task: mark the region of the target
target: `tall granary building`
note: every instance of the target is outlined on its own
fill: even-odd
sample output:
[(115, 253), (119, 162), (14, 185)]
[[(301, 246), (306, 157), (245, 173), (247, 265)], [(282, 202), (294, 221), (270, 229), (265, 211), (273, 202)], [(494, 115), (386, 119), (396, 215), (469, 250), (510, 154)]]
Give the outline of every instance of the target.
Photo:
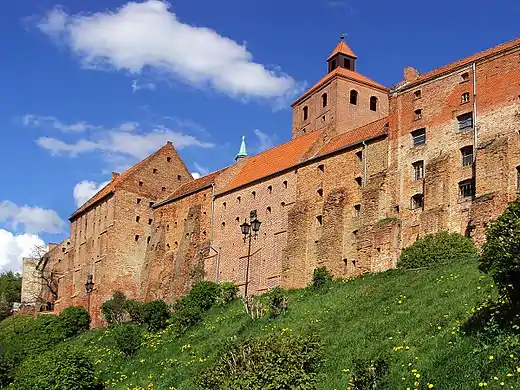
[[(96, 326), (102, 324), (99, 307), (118, 289), (128, 296), (146, 300), (161, 298), (169, 302), (188, 291), (192, 283), (200, 277), (216, 282), (233, 281), (244, 291), (247, 281), (248, 293), (260, 294), (275, 286), (294, 288), (307, 286), (316, 267), (325, 266), (339, 277), (382, 271), (395, 267), (400, 251), (423, 235), (445, 229), (473, 237), (478, 244), (483, 241), (485, 224), (498, 216), (517, 195), (520, 177), (520, 38), (421, 75), (409, 66), (404, 71), (404, 80), (390, 89), (358, 72), (355, 54), (342, 39), (327, 59), (326, 75), (293, 103), (292, 140), (249, 158), (244, 141), (234, 164), (195, 180), (191, 176), (171, 143), (120, 175), (114, 174), (111, 182), (71, 216), (70, 237), (46, 254), (44, 271), (58, 279), (54, 310), (59, 311), (70, 305), (89, 305)], [(248, 251), (248, 240), (243, 240), (240, 226), (254, 209), (262, 224)], [(85, 285), (88, 279), (94, 283), (92, 292), (87, 295)]]

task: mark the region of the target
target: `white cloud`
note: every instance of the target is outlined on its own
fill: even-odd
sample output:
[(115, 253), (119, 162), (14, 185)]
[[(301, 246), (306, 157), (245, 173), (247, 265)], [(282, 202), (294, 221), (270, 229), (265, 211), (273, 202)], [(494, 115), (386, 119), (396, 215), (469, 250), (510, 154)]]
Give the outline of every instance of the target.
[(194, 179), (199, 179), (201, 176), (201, 174), (197, 172), (192, 172), (191, 174)]
[(42, 116), (31, 114), (27, 114), (22, 117), (22, 123), (25, 125), (37, 127), (47, 127), (52, 128), (66, 132), (83, 132), (87, 130), (93, 130), (100, 128), (82, 121), (68, 124), (63, 122), (52, 116)]
[(43, 209), (39, 207), (23, 206), (19, 206), (9, 201), (2, 201), (0, 204), (0, 222), (4, 222), (10, 225), (13, 229), (18, 230), (21, 226), (25, 233), (33, 234), (42, 232), (51, 233), (62, 233), (65, 225), (65, 223), (54, 210), (47, 209)]
[(254, 133), (257, 137), (258, 141), (258, 145), (256, 148), (257, 151), (260, 152), (264, 151), (273, 147), (276, 145), (276, 135), (269, 135), (263, 132), (258, 129), (254, 129)]
[(141, 82), (138, 80), (133, 80), (132, 85), (132, 92), (134, 93), (140, 90), (154, 90), (156, 89), (156, 85), (154, 83), (148, 82)]
[(85, 180), (76, 184), (73, 191), (73, 195), (77, 206), (79, 208), (85, 203), (94, 195), (105, 186), (110, 182), (108, 181), (99, 184), (95, 182), (87, 180)]
[(44, 246), (44, 243), (42, 239), (36, 235), (32, 234), (22, 234), (16, 235), (4, 229), (0, 229), (0, 272), (7, 271), (20, 272), (22, 269), (22, 257), (31, 257), (36, 246)]
[(68, 15), (62, 8), (55, 8), (47, 13), (37, 24), (38, 28), (58, 42), (67, 45), (73, 53), (81, 59), (84, 66), (89, 69), (108, 70), (112, 69), (126, 71), (133, 75), (140, 75), (147, 70), (166, 75), (197, 87), (207, 86), (230, 96), (242, 98), (274, 98), (279, 101), (294, 97), (299, 88), (294, 79), (275, 68), (270, 68), (253, 61), (253, 57), (244, 44), (239, 44), (209, 28), (190, 25), (179, 20), (166, 1), (149, 0), (142, 2), (130, 2), (116, 10), (89, 14)]

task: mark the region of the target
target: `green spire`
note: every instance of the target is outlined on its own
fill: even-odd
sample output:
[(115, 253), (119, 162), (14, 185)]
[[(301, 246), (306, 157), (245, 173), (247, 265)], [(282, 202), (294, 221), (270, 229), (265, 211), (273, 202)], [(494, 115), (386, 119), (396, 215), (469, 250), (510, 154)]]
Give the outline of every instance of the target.
[(234, 161), (238, 161), (240, 159), (248, 156), (247, 153), (246, 149), (245, 136), (242, 136), (242, 140), (239, 152), (236, 156)]

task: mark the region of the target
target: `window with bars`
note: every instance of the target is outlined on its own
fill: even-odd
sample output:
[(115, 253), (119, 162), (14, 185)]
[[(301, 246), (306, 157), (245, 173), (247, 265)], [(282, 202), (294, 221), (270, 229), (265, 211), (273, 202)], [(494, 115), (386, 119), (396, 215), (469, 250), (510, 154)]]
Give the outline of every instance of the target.
[(422, 129), (418, 129), (412, 132), (411, 133), (413, 144), (414, 147), (421, 146), (425, 144), (426, 142), (426, 130), (427, 129), (423, 128)]
[(464, 92), (461, 96), (461, 103), (466, 103), (470, 101), (470, 93), (468, 92)]
[(419, 180), (424, 178), (424, 163), (421, 159), (421, 161), (414, 162), (412, 165), (413, 170), (413, 174), (414, 180)]
[(473, 197), (475, 194), (475, 188), (474, 181), (471, 179), (467, 180), (465, 180), (459, 183), (459, 197), (463, 199)]
[(471, 146), (468, 146), (461, 148), (462, 164), (463, 167), (470, 166), (473, 164), (473, 147)]
[(461, 130), (470, 130), (473, 126), (473, 116), (472, 112), (470, 112), (458, 116), (457, 118), (458, 124), (458, 129)]

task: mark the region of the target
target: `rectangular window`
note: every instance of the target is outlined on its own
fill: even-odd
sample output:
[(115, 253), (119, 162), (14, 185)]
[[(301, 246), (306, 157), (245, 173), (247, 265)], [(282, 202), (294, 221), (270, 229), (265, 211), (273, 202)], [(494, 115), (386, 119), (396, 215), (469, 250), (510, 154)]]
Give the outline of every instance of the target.
[(414, 147), (421, 146), (425, 144), (426, 142), (426, 130), (426, 128), (419, 129), (412, 132), (411, 133), (413, 144)]
[(323, 217), (320, 215), (319, 214), (316, 218), (316, 225), (318, 226), (322, 226), (323, 222)]
[(466, 180), (459, 183), (459, 197), (462, 198), (470, 198), (474, 196), (475, 192), (474, 181), (470, 179)]
[(470, 112), (458, 116), (457, 118), (458, 124), (458, 129), (461, 130), (470, 130), (473, 126), (473, 117), (472, 112)]
[(424, 203), (424, 195), (422, 194), (415, 194), (411, 199), (411, 209), (423, 209)]
[(354, 206), (354, 216), (355, 218), (359, 218), (361, 213), (361, 205), (359, 204), (355, 205)]
[(417, 120), (418, 120), (422, 118), (422, 109), (418, 109), (414, 111), (414, 119)]
[(422, 161), (418, 161), (412, 164), (413, 170), (413, 174), (414, 180), (419, 180), (424, 178), (424, 162)]
[(470, 101), (470, 96), (469, 92), (466, 92), (461, 95), (461, 103), (466, 103)]
[(360, 167), (362, 167), (363, 163), (363, 152), (364, 151), (360, 150), (354, 154), (356, 154), (356, 156), (357, 160)]
[(471, 146), (467, 146), (461, 149), (462, 162), (462, 167), (471, 166), (473, 163), (473, 147)]

